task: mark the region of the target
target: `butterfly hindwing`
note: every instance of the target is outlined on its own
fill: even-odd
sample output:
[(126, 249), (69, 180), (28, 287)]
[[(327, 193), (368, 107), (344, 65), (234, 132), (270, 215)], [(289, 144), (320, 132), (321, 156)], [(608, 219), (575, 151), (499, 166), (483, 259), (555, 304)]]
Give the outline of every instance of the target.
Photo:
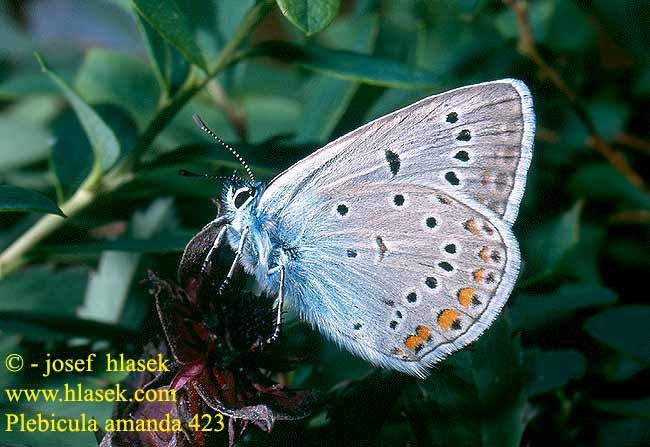
[(321, 191), (319, 206), (306, 216), (310, 222), (303, 232), (300, 265), (304, 267), (289, 279), (292, 288), (299, 287), (308, 292), (303, 307), (315, 309), (315, 315), (305, 315), (334, 340), (372, 362), (414, 374), (422, 374), (426, 367), (477, 338), (498, 314), (512, 289), (519, 265), (518, 249), (509, 227), (487, 208), (473, 202), (465, 203), (442, 191), (415, 185), (363, 185), (341, 191), (334, 189)]

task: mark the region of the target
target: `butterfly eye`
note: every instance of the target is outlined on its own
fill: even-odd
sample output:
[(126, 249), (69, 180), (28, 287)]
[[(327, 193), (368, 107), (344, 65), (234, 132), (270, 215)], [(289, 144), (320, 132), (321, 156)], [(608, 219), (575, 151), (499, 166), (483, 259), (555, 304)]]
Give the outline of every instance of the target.
[(234, 199), (234, 203), (236, 208), (238, 209), (245, 204), (250, 197), (252, 197), (252, 192), (250, 188), (242, 188), (235, 192)]

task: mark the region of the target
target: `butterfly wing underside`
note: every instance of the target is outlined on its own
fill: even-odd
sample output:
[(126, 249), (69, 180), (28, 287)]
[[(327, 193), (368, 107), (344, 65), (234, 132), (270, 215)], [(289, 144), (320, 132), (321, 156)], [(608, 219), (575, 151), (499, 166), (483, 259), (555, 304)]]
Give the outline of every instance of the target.
[[(320, 192), (321, 205), (313, 211), (320, 218), (304, 234), (305, 242), (311, 249), (304, 254), (303, 262), (311, 267), (300, 275), (303, 286), (310, 291), (311, 308), (318, 310), (311, 318), (324, 332), (350, 350), (375, 363), (418, 375), (426, 374), (426, 367), (474, 340), (490, 325), (505, 303), (512, 289), (519, 267), (519, 252), (510, 228), (489, 209), (455, 199), (443, 191), (416, 185), (370, 185), (342, 191), (330, 190)], [(345, 213), (340, 213), (340, 204), (345, 204)]]
[(275, 220), (286, 242), (299, 250), (298, 261), (287, 266), (287, 294), (305, 317), (331, 338), (371, 362), (421, 376), (426, 375), (426, 367), (477, 338), (497, 316), (511, 292), (519, 267), (519, 250), (510, 228), (517, 215), (532, 151), (534, 119), (529, 91), (521, 81), (503, 80), (465, 87), (436, 95), (378, 119), (334, 141), (278, 176), (269, 186), (260, 200), (260, 209)]
[(535, 121), (529, 89), (519, 80), (505, 79), (460, 88), (429, 97), (402, 109), (377, 119), (343, 136), (292, 166), (273, 180), (262, 198), (261, 206), (269, 210), (277, 210), (286, 215), (301, 211), (302, 201), (295, 198), (315, 194), (318, 189), (336, 186), (343, 188), (351, 184), (400, 183), (428, 186), (462, 194), (489, 208), (511, 224), (515, 221), (523, 193), (528, 169), (531, 160)]

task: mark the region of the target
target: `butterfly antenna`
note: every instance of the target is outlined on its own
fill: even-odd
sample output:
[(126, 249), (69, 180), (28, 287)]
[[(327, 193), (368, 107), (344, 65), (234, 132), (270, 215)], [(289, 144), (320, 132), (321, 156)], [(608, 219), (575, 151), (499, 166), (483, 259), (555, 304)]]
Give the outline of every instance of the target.
[(179, 175), (187, 177), (197, 177), (213, 179), (222, 180), (230, 180), (232, 176), (220, 176), (202, 173), (196, 173), (183, 169), (178, 170)]
[(202, 130), (208, 134), (213, 138), (219, 143), (231, 152), (238, 160), (242, 165), (250, 178), (251, 182), (255, 182), (255, 179), (249, 166), (237, 151), (232, 147), (219, 138), (214, 132), (210, 130), (196, 113), (193, 115), (193, 119), (197, 126)]

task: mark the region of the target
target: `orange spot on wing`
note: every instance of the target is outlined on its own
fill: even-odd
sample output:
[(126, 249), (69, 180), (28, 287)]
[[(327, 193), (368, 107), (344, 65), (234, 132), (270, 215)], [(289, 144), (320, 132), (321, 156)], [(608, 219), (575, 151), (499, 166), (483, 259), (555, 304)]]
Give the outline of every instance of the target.
[(415, 335), (408, 336), (404, 343), (407, 348), (411, 350), (416, 352), (420, 350), (422, 347), (422, 340), (419, 336)]
[(470, 218), (472, 219), (467, 220), (463, 225), (464, 228), (474, 235), (478, 235), (479, 233), (479, 229), (476, 221), (474, 218)]
[(445, 309), (439, 314), (438, 319), (438, 323), (443, 330), (446, 331), (450, 328), (454, 321), (458, 318), (459, 314), (457, 311), (450, 309)]
[(442, 194), (439, 194), (437, 197), (440, 203), (445, 204), (450, 204), (451, 202), (451, 200), (446, 196)]
[(428, 327), (422, 325), (418, 325), (416, 329), (416, 333), (419, 338), (425, 341), (430, 340), (431, 338), (431, 333)]
[(462, 306), (463, 305), (467, 309), (469, 305), (473, 296), (474, 296), (474, 289), (470, 287), (465, 287), (467, 288), (462, 288), (458, 290), (457, 294), (458, 300)]
[(484, 276), (485, 270), (486, 269), (481, 268), (473, 272), (473, 277), (475, 282), (479, 283), (482, 282)]
[(479, 257), (485, 262), (487, 262), (489, 258), (490, 251), (488, 247), (486, 246), (484, 246), (479, 253)]

